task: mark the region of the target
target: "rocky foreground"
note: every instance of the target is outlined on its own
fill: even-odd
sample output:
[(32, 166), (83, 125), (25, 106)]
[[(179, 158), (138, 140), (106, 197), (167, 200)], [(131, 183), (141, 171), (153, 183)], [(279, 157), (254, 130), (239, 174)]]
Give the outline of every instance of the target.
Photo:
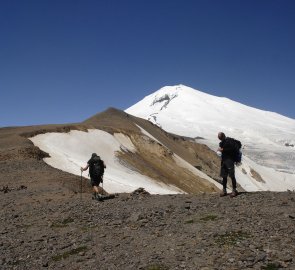
[(207, 195), (169, 195), (165, 196), (151, 195), (140, 192), (129, 194), (119, 194), (116, 198), (100, 202), (91, 199), (91, 194), (79, 194), (63, 189), (56, 193), (32, 191), (29, 187), (1, 188), (0, 243), (0, 269), (143, 269), (147, 270), (172, 269), (295, 269), (295, 192), (277, 193), (243, 193), (235, 198), (226, 197), (220, 198), (218, 194)]

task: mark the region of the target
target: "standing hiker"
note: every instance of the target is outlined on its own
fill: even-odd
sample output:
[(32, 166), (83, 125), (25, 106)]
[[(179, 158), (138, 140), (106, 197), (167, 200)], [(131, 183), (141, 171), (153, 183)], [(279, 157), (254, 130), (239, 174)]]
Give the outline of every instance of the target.
[(220, 139), (219, 147), (218, 151), (221, 152), (221, 168), (220, 175), (223, 179), (222, 183), (223, 185), (223, 192), (219, 195), (222, 197), (227, 195), (227, 179), (228, 175), (231, 178), (232, 182), (232, 190), (231, 197), (235, 197), (238, 195), (237, 186), (235, 175), (235, 163), (237, 160), (237, 155), (239, 155), (239, 150), (241, 146), (240, 142), (231, 138), (225, 136), (224, 132), (219, 132), (218, 135), (219, 141)]
[(89, 167), (89, 173), (91, 181), (91, 184), (93, 188), (94, 193), (94, 197), (95, 199), (99, 199), (99, 192), (98, 188), (99, 184), (103, 182), (103, 176), (106, 166), (103, 160), (102, 161), (99, 155), (98, 157), (96, 153), (93, 153), (90, 160), (88, 161), (86, 166), (85, 168), (81, 167), (81, 172), (86, 171)]

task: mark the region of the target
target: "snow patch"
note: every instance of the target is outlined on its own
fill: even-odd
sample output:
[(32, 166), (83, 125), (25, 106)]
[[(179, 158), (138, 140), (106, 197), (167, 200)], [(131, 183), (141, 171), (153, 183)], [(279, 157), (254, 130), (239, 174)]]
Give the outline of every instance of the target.
[(125, 151), (129, 151), (133, 153), (137, 152), (136, 151), (136, 147), (133, 144), (130, 138), (127, 136), (121, 133), (116, 133), (115, 132), (114, 137), (121, 145), (121, 150)]
[(173, 154), (173, 157), (177, 165), (178, 165), (188, 170), (193, 173), (193, 174), (206, 180), (213, 184), (221, 190), (222, 190), (222, 185), (217, 182), (201, 171), (196, 168), (186, 161), (177, 155), (175, 154)]
[[(122, 165), (117, 158), (117, 153), (123, 150), (136, 151), (135, 147), (127, 136), (119, 133), (113, 135), (101, 130), (92, 129), (87, 132), (77, 131), (73, 130), (68, 133), (51, 133), (41, 134), (31, 138), (30, 139), (35, 145), (45, 152), (49, 153), (50, 157), (43, 160), (52, 167), (80, 176), (80, 167), (84, 167), (89, 159), (92, 153), (96, 152), (105, 162), (107, 166), (104, 177), (104, 187), (106, 191), (112, 193), (127, 192), (131, 192), (140, 187), (145, 188), (150, 194), (171, 194), (184, 193), (176, 187), (160, 183), (151, 178), (140, 174)], [(87, 177), (87, 173), (83, 176)]]

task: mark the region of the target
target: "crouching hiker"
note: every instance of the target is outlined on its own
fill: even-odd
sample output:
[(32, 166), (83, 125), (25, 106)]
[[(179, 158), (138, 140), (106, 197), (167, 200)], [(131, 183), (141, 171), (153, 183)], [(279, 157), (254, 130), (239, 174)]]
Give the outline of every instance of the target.
[(93, 193), (93, 198), (95, 199), (99, 199), (99, 192), (98, 187), (100, 183), (103, 183), (103, 176), (106, 166), (103, 160), (102, 161), (99, 155), (98, 157), (96, 153), (93, 153), (90, 160), (88, 161), (86, 166), (85, 168), (81, 167), (81, 172), (86, 171), (89, 167), (89, 173), (91, 181), (91, 186), (92, 184), (94, 195)]

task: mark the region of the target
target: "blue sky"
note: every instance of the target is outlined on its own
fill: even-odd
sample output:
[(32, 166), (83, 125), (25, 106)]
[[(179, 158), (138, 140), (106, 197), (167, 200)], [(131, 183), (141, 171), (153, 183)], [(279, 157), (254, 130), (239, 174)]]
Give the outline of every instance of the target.
[(224, 96), (253, 107), (276, 112), (294, 118), (295, 80), (295, 0), (242, 0), (123, 0), (41, 0), (1, 0), (0, 8), (0, 126), (79, 122), (109, 107), (125, 109), (165, 85), (183, 84), (217, 96)]

